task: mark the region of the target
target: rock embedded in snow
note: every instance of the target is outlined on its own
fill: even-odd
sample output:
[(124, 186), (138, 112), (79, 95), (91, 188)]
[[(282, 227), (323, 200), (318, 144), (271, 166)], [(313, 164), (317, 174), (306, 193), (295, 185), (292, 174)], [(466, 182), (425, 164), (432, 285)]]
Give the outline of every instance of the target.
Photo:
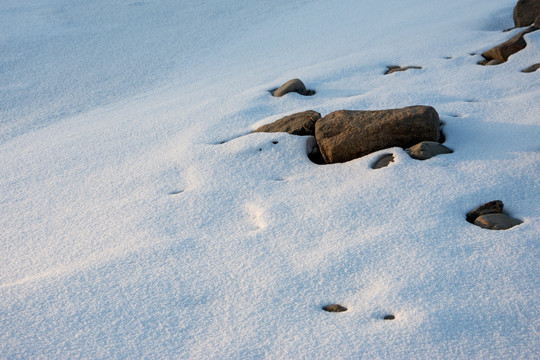
[(396, 66), (387, 66), (387, 70), (388, 69), (385, 73), (385, 75), (391, 74), (395, 72), (400, 72), (405, 71), (411, 69), (422, 69), (422, 67), (420, 66), (408, 66), (404, 67)]
[(420, 105), (396, 109), (369, 111), (363, 111), (343, 110), (332, 112), (316, 122), (315, 129), (315, 138), (325, 163), (329, 164), (349, 161), (366, 155), (376, 151), (392, 147), (398, 147), (407, 148), (422, 141), (438, 141), (440, 134), (440, 124), (439, 115), (433, 107)]
[(386, 315), (382, 318), (385, 320), (395, 320), (395, 315), (389, 314), (387, 315)]
[(394, 162), (394, 158), (393, 154), (384, 154), (378, 158), (372, 166), (372, 169), (379, 169), (385, 167), (386, 167), (392, 162)]
[(278, 88), (272, 91), (271, 92), (274, 97), (280, 97), (285, 95), (291, 92), (295, 92), (305, 96), (310, 96), (316, 93), (312, 90), (307, 90), (303, 82), (299, 79), (291, 79)]
[(254, 132), (285, 132), (290, 134), (303, 136), (308, 135), (314, 135), (315, 125), (316, 121), (321, 118), (321, 114), (312, 110), (293, 114), (282, 118), (270, 124), (264, 125), (255, 130)]
[(534, 72), (540, 68), (540, 63), (536, 63), (527, 68), (521, 71), (524, 73), (530, 73)]
[(522, 27), (531, 25), (540, 14), (540, 0), (518, 0), (518, 1), (514, 8), (513, 13), (513, 19), (516, 27)]
[(407, 152), (409, 155), (411, 157), (418, 160), (426, 160), (438, 155), (442, 154), (446, 154), (453, 153), (453, 151), (447, 147), (437, 142), (431, 141), (423, 141), (407, 149)]
[(474, 223), (476, 219), (480, 216), (490, 214), (495, 214), (502, 213), (504, 205), (501, 200), (494, 200), (477, 207), (466, 214), (466, 220), (471, 223)]
[(522, 221), (501, 213), (495, 214), (488, 214), (479, 216), (474, 222), (474, 224), (483, 228), (493, 230), (504, 230), (509, 229), (513, 227), (522, 223)]
[(482, 53), (482, 56), (488, 61), (483, 65), (488, 64), (492, 60), (498, 60), (502, 62), (506, 62), (510, 56), (520, 51), (526, 47), (526, 42), (524, 38), (525, 34), (538, 30), (538, 28), (534, 26), (530, 26), (524, 30), (514, 36), (508, 40)]
[(331, 304), (333, 305), (328, 305), (323, 307), (322, 309), (328, 312), (344, 312), (348, 309), (338, 304)]

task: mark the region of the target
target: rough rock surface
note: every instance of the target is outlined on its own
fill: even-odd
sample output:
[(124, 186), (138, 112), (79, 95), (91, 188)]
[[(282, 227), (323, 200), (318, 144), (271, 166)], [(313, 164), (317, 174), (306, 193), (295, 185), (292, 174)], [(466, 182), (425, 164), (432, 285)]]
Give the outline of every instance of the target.
[(412, 106), (398, 109), (371, 111), (359, 111), (343, 110), (332, 112), (316, 122), (315, 129), (315, 137), (324, 161), (329, 164), (333, 163), (344, 162), (355, 159), (376, 151), (392, 147), (398, 147), (407, 148), (422, 141), (439, 141), (440, 125), (439, 115), (433, 107), (427, 106)]
[(272, 95), (276, 97), (280, 97), (288, 93), (293, 92), (299, 93), (299, 94), (307, 96), (313, 95), (315, 92), (311, 90), (307, 90), (304, 84), (301, 80), (297, 79), (291, 79), (281, 86), (275, 90), (271, 91)]
[(526, 29), (522, 31), (503, 43), (498, 45), (481, 54), (488, 62), (492, 60), (498, 60), (502, 62), (507, 61), (510, 56), (518, 52), (526, 47), (526, 42), (523, 35), (539, 29), (534, 26), (531, 26)]
[(431, 141), (423, 141), (407, 149), (407, 152), (409, 155), (411, 157), (418, 160), (425, 160), (441, 154), (446, 154), (453, 153), (453, 151), (447, 147), (437, 142)]
[(479, 216), (489, 214), (493, 214), (502, 213), (504, 205), (501, 200), (494, 200), (477, 207), (466, 214), (466, 220), (472, 224)]
[(479, 216), (474, 222), (474, 224), (483, 228), (493, 230), (505, 230), (513, 227), (522, 223), (522, 221), (501, 213), (497, 214), (488, 214)]
[(519, 0), (515, 6), (513, 11), (513, 15), (514, 23), (516, 27), (523, 27), (531, 25), (535, 22), (535, 18), (540, 15), (540, 0)]
[(538, 64), (534, 64), (527, 68), (523, 70), (521, 71), (525, 73), (530, 73), (534, 72), (540, 68), (540, 63), (536, 63)]
[(372, 169), (379, 169), (387, 166), (392, 162), (394, 162), (394, 158), (393, 154), (384, 154), (378, 158), (372, 166)]
[(264, 125), (255, 130), (254, 132), (284, 132), (295, 135), (314, 135), (315, 125), (316, 121), (320, 119), (321, 117), (320, 113), (310, 110), (307, 111), (293, 114), (280, 119), (270, 124)]
[(411, 69), (422, 69), (422, 67), (420, 66), (408, 66), (404, 67), (396, 66), (387, 66), (387, 70), (388, 69), (385, 73), (385, 75), (391, 74), (395, 72), (399, 72), (404, 71)]

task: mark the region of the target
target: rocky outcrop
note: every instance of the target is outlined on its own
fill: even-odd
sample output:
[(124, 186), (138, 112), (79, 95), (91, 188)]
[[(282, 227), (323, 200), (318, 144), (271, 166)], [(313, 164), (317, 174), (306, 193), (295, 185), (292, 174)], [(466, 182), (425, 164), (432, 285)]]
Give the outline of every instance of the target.
[(479, 63), (483, 65), (489, 64), (488, 63), (493, 60), (497, 60), (501, 62), (506, 62), (510, 56), (520, 51), (526, 47), (526, 42), (523, 35), (539, 29), (534, 26), (530, 26), (503, 43), (481, 54), (486, 60)]
[(536, 18), (540, 15), (540, 0), (519, 0), (515, 6), (513, 11), (513, 15), (514, 23), (516, 27), (523, 27), (528, 26), (534, 23)]
[(308, 135), (314, 135), (315, 124), (321, 117), (320, 113), (311, 110), (293, 114), (280, 119), (270, 124), (264, 125), (255, 130), (254, 132), (285, 132), (290, 134), (303, 136)]
[(352, 160), (382, 149), (393, 147), (407, 148), (422, 141), (438, 141), (440, 133), (440, 122), (438, 114), (435, 109), (429, 106), (413, 106), (397, 109), (370, 111), (357, 111), (343, 110), (332, 112), (316, 122), (315, 129), (315, 136), (321, 155), (326, 163), (330, 164)]
[(498, 200), (495, 200), (482, 205), (472, 210), (466, 214), (466, 221), (483, 228), (493, 230), (506, 230), (522, 223), (522, 221), (511, 217), (503, 213), (503, 209), (504, 205), (502, 201)]
[(387, 70), (385, 73), (385, 75), (391, 74), (395, 72), (399, 72), (404, 71), (411, 69), (422, 69), (422, 67), (420, 66), (408, 66), (404, 67), (398, 66), (387, 66)]
[(445, 154), (453, 153), (453, 151), (447, 147), (437, 142), (431, 141), (423, 141), (407, 149), (407, 153), (408, 153), (410, 157), (419, 160), (426, 160), (438, 155)]
[(271, 91), (272, 95), (276, 97), (280, 97), (286, 95), (287, 93), (294, 92), (306, 96), (310, 96), (315, 94), (315, 91), (306, 89), (305, 85), (301, 80), (297, 79), (293, 79), (288, 81), (277, 89)]

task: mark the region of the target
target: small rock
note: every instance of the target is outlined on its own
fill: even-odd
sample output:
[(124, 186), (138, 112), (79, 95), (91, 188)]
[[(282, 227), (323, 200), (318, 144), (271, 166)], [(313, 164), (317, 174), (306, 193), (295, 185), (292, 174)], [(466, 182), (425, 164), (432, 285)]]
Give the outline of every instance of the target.
[(441, 154), (446, 154), (453, 153), (453, 151), (447, 147), (437, 142), (431, 141), (423, 141), (409, 148), (407, 151), (410, 157), (419, 160), (425, 160)]
[(535, 22), (535, 18), (540, 15), (540, 0), (518, 0), (518, 1), (514, 8), (513, 13), (513, 19), (516, 27), (523, 27), (531, 25)]
[(484, 204), (472, 210), (466, 214), (466, 220), (471, 223), (474, 223), (477, 218), (482, 215), (502, 213), (504, 205), (501, 200), (495, 200)]
[(422, 69), (422, 67), (420, 66), (408, 66), (404, 67), (396, 66), (387, 66), (387, 70), (388, 69), (385, 73), (385, 75), (391, 74), (395, 72), (399, 72), (404, 71), (411, 69)]
[(493, 60), (488, 61), (485, 65), (489, 66), (502, 64), (503, 62), (497, 59), (493, 59)]
[(387, 166), (392, 162), (394, 162), (394, 158), (393, 154), (385, 154), (381, 156), (380, 156), (372, 166), (372, 169), (377, 169), (382, 168)]
[(387, 314), (389, 315), (385, 315), (383, 319), (386, 320), (395, 320), (395, 316), (391, 314)]
[(331, 304), (333, 305), (328, 305), (323, 307), (322, 309), (328, 312), (344, 312), (348, 309), (338, 304)]
[(305, 96), (309, 96), (315, 94), (315, 92), (311, 90), (307, 90), (304, 84), (301, 80), (297, 79), (293, 79), (288, 81), (284, 84), (275, 90), (271, 91), (272, 95), (276, 97), (280, 97), (286, 94), (291, 92), (295, 92)]
[(350, 161), (376, 151), (392, 147), (399, 147), (406, 148), (423, 141), (438, 141), (440, 134), (440, 122), (438, 114), (435, 109), (429, 106), (411, 106), (406, 108), (372, 111), (359, 111), (343, 110), (332, 112), (316, 122), (315, 127), (315, 137), (322, 156), (327, 164)]
[(483, 228), (493, 230), (504, 230), (509, 229), (524, 222), (501, 213), (497, 214), (488, 214), (479, 216), (474, 222), (474, 224)]
[(521, 71), (524, 73), (530, 73), (534, 72), (540, 68), (540, 63), (537, 63)]
[(490, 60), (498, 60), (502, 62), (506, 62), (510, 56), (518, 52), (526, 47), (526, 42), (524, 38), (524, 35), (533, 31), (538, 30), (535, 26), (530, 26), (524, 30), (503, 43), (498, 45), (491, 49), (481, 54), (488, 62), (488, 64)]
[(270, 124), (264, 125), (255, 130), (254, 132), (284, 132), (295, 135), (314, 135), (315, 125), (316, 121), (321, 118), (321, 114), (312, 110), (293, 114), (280, 119)]

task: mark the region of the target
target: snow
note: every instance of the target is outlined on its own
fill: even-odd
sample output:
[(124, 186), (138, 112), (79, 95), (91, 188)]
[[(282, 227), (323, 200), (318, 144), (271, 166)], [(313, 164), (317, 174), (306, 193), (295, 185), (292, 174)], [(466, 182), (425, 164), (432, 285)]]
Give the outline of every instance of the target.
[[(521, 31), (511, 29), (513, 0), (452, 1), (272, 1), (207, 0), (196, 3), (167, 0), (152, 2), (127, 0), (79, 2), (57, 0), (5, 1), (0, 2), (0, 267), (0, 358), (40, 358), (339, 359), (474, 359), (533, 359), (540, 353), (539, 329), (540, 139), (540, 72), (525, 74), (520, 71), (540, 60), (540, 31), (526, 34), (527, 47), (499, 66), (479, 66), (480, 53)], [(321, 166), (311, 163), (306, 156), (307, 137), (249, 132), (286, 115), (311, 109), (323, 114), (342, 109), (378, 110), (419, 104), (434, 106), (444, 123), (445, 144), (455, 152), (423, 161), (412, 160), (403, 149), (392, 147), (346, 163)], [(465, 221), (467, 211), (496, 198), (503, 201), (507, 212), (525, 223), (505, 231), (484, 230)], [(294, 93), (275, 99), (268, 91), (295, 77), (318, 92), (308, 98)], [(396, 161), (383, 169), (371, 170), (372, 163), (383, 153), (392, 153)], [(320, 308), (334, 302), (348, 307), (347, 313), (326, 313)], [(387, 65), (423, 67), (383, 76)], [(387, 313), (397, 316), (393, 321), (381, 320)]]

